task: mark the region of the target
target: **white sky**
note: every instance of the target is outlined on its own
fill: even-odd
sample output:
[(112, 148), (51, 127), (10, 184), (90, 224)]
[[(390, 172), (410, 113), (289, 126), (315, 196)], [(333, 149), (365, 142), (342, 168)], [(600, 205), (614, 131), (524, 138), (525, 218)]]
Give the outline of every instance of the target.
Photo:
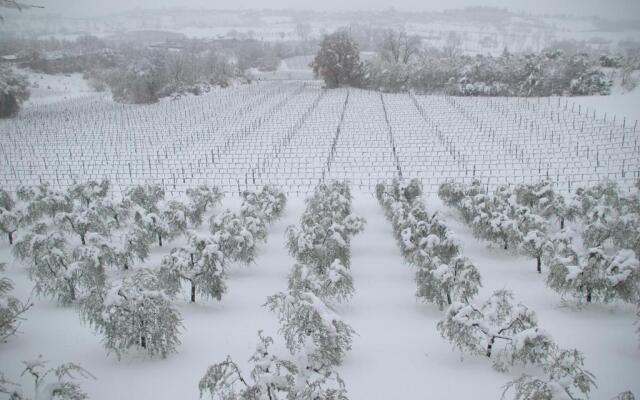
[(289, 8), (319, 10), (363, 10), (395, 8), (401, 10), (430, 11), (481, 5), (508, 8), (515, 11), (521, 10), (536, 13), (562, 13), (586, 16), (596, 15), (608, 18), (640, 19), (640, 0), (448, 0), (444, 1), (440, 0), (234, 0), (230, 1), (208, 0), (30, 0), (25, 2), (44, 5), (51, 12), (62, 12), (75, 16), (98, 15), (124, 11), (135, 8), (155, 8), (180, 7), (218, 9), (276, 9)]

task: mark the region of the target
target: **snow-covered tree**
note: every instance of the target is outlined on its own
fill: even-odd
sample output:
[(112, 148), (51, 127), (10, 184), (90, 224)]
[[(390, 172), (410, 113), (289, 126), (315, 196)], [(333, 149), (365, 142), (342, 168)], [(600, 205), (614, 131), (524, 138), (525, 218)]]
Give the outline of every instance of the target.
[(107, 288), (97, 288), (83, 300), (81, 310), (82, 319), (90, 324), (102, 337), (103, 344), (108, 352), (114, 352), (119, 360), (124, 353), (133, 348), (140, 349), (151, 356), (160, 356), (164, 358), (169, 354), (174, 352), (180, 343), (178, 335), (181, 325), (181, 316), (171, 302), (170, 298), (161, 290), (161, 284), (151, 271), (140, 269), (135, 274)]
[(634, 400), (636, 399), (632, 391), (624, 391), (612, 399), (610, 400)]
[[(27, 86), (29, 86), (27, 78), (23, 75), (17, 74), (10, 68), (6, 66), (0, 66), (0, 118), (10, 117), (18, 113), (24, 101), (28, 100), (30, 93)], [(9, 1), (7, 0), (3, 0), (0, 3)], [(0, 21), (2, 20), (0, 15)]]
[(36, 293), (54, 298), (63, 305), (68, 305), (77, 301), (88, 291), (94, 288), (103, 286), (105, 281), (104, 269), (97, 248), (84, 246), (71, 250), (63, 235), (58, 232), (47, 232), (44, 225), (38, 224), (34, 229), (21, 237), (14, 247), (14, 253), (18, 257), (29, 261), (29, 276), (34, 281)]
[(108, 235), (110, 231), (110, 226), (105, 223), (104, 219), (97, 208), (93, 206), (84, 206), (76, 203), (71, 211), (58, 213), (55, 218), (55, 222), (64, 230), (78, 235), (83, 245), (86, 245), (86, 235), (91, 232), (104, 235)]
[(219, 204), (224, 196), (224, 195), (216, 186), (199, 185), (198, 187), (187, 189), (186, 194), (189, 200), (189, 202), (187, 206), (189, 211), (189, 219), (194, 226), (200, 226), (203, 221), (203, 217), (209, 207), (213, 207)]
[(594, 375), (583, 368), (584, 360), (583, 354), (576, 350), (570, 350), (554, 349), (549, 358), (542, 363), (542, 374), (538, 376), (523, 374), (518, 378), (506, 384), (501, 399), (526, 400), (557, 400), (564, 399), (585, 400), (589, 398), (589, 394), (596, 385)]
[(520, 249), (526, 254), (536, 259), (537, 271), (538, 273), (542, 273), (542, 261), (544, 256), (549, 253), (554, 251), (553, 243), (545, 232), (535, 229), (528, 231), (520, 244)]
[(430, 264), (426, 267), (418, 267), (416, 274), (417, 290), (417, 296), (435, 304), (442, 310), (445, 306), (450, 305), (454, 302), (467, 303), (477, 294), (481, 283), (480, 275), (476, 267), (466, 257), (456, 256), (446, 263), (444, 263), (437, 257), (432, 258)]
[(281, 399), (288, 399), (294, 388), (294, 378), (297, 368), (292, 362), (281, 359), (270, 352), (270, 347), (273, 343), (273, 338), (263, 336), (260, 330), (258, 334), (260, 341), (249, 362), (254, 365), (249, 377), (244, 377), (239, 367), (229, 356), (222, 362), (209, 367), (199, 383), (200, 398), (207, 394), (212, 400), (221, 399), (235, 399), (239, 400), (268, 399), (272, 400)]
[(126, 197), (132, 204), (140, 207), (149, 213), (159, 213), (158, 203), (164, 199), (165, 195), (164, 189), (158, 185), (139, 185), (131, 188), (126, 192)]
[(23, 207), (8, 203), (10, 204), (0, 205), (0, 232), (4, 233), (8, 239), (9, 244), (12, 245), (14, 240), (14, 235), (16, 231), (30, 222), (30, 214)]
[(105, 198), (109, 191), (110, 185), (109, 180), (104, 180), (100, 182), (90, 180), (86, 182), (78, 183), (74, 183), (69, 189), (69, 194), (71, 198), (79, 201), (83, 206), (87, 207), (96, 202)]
[[(4, 277), (0, 277), (0, 342), (4, 342), (11, 336), (17, 333), (20, 323), (23, 319), (24, 315), (33, 304), (29, 301), (24, 302), (9, 294), (13, 289), (13, 282), (8, 278)], [(6, 264), (0, 262), (0, 273), (4, 272)]]
[(164, 202), (160, 200), (159, 188), (155, 187), (149, 187), (138, 191), (129, 192), (129, 198), (135, 206), (133, 208), (133, 220), (139, 227), (147, 232), (150, 237), (155, 237), (159, 246), (163, 247), (163, 240), (170, 240), (179, 236), (185, 232), (187, 228), (188, 216), (189, 211), (183, 203), (175, 201)]
[(249, 264), (255, 260), (257, 248), (255, 239), (253, 235), (246, 226), (243, 218), (239, 215), (234, 213), (229, 210), (225, 211), (217, 215), (211, 217), (209, 224), (211, 234), (217, 238), (221, 249), (226, 258), (232, 261), (237, 261)]
[(65, 212), (71, 212), (73, 207), (73, 201), (66, 192), (51, 189), (49, 183), (42, 183), (34, 189), (28, 189), (24, 188), (18, 191), (18, 196), (29, 202), (28, 208), (34, 220), (39, 219), (45, 215), (55, 220), (56, 216), (60, 213)]
[(180, 291), (182, 280), (190, 283), (190, 302), (196, 302), (196, 292), (203, 296), (220, 300), (226, 289), (225, 259), (217, 237), (206, 235), (200, 235), (195, 232), (190, 232), (185, 247), (173, 249), (170, 254), (163, 258), (159, 275), (163, 281), (168, 293), (174, 295)]
[(329, 266), (315, 265), (310, 266), (302, 264), (296, 264), (291, 272), (289, 276), (289, 290), (293, 292), (299, 291), (302, 292), (308, 291), (313, 293), (326, 303), (340, 302), (347, 301), (352, 297), (355, 291), (353, 284), (353, 279), (349, 270), (341, 263), (339, 259), (335, 259)]
[(550, 272), (547, 278), (547, 285), (562, 295), (569, 295), (579, 300), (584, 300), (588, 303), (594, 301), (607, 303), (617, 299), (632, 303), (637, 302), (639, 298), (638, 289), (638, 282), (640, 282), (640, 262), (632, 250), (620, 250), (611, 255), (602, 248), (596, 247), (587, 250), (584, 254), (576, 254), (572, 257), (559, 257), (550, 265)]
[(285, 360), (271, 353), (269, 348), (273, 343), (272, 337), (265, 337), (259, 332), (260, 342), (249, 361), (254, 366), (248, 377), (243, 375), (237, 364), (228, 356), (225, 361), (209, 367), (199, 383), (200, 397), (207, 395), (213, 400), (219, 399), (250, 400), (262, 399), (281, 400), (348, 400), (344, 383), (338, 374), (330, 368), (319, 368), (312, 364), (304, 353), (296, 354), (297, 362)]
[(322, 77), (329, 88), (335, 88), (342, 85), (357, 86), (361, 84), (364, 73), (364, 68), (363, 64), (360, 60), (360, 53), (357, 44), (347, 31), (339, 31), (332, 34), (326, 35), (323, 39), (320, 45), (320, 49), (312, 63), (312, 67), (316, 76)]
[(102, 198), (97, 201), (97, 205), (96, 207), (99, 213), (106, 219), (112, 219), (106, 224), (112, 225), (116, 228), (120, 228), (127, 223), (131, 215), (131, 203), (126, 197), (121, 201), (116, 201), (106, 198)]
[(78, 364), (72, 363), (66, 363), (54, 368), (48, 368), (48, 361), (43, 360), (42, 355), (36, 359), (23, 362), (25, 367), (21, 375), (26, 377), (33, 382), (33, 390), (26, 394), (20, 385), (9, 381), (0, 372), (0, 394), (4, 394), (8, 395), (9, 400), (89, 400), (88, 394), (83, 391), (78, 380), (83, 379), (96, 379), (92, 374)]
[(309, 356), (315, 364), (323, 366), (335, 366), (341, 364), (347, 351), (351, 349), (352, 336), (355, 331), (339, 317), (333, 310), (314, 294), (310, 292), (291, 292), (287, 294), (281, 292), (269, 297), (265, 305), (270, 310), (276, 313), (280, 322), (280, 331), (284, 336), (287, 347), (293, 354), (308, 346), (308, 341), (313, 342), (314, 350)]
[(257, 207), (267, 223), (270, 223), (281, 217), (286, 205), (286, 195), (281, 190), (269, 185), (263, 187), (258, 193), (247, 192), (243, 193), (243, 203)]
[[(534, 312), (520, 303), (516, 304), (512, 293), (506, 290), (495, 291), (487, 301), (477, 307), (473, 305), (456, 302), (448, 309), (444, 318), (438, 323), (437, 327), (441, 335), (462, 351), (478, 355), (484, 355), (492, 359), (494, 368), (502, 371), (507, 370), (510, 365), (536, 364), (547, 358), (554, 345), (549, 335), (537, 326), (537, 319)], [(498, 342), (503, 344), (502, 349), (493, 349)]]

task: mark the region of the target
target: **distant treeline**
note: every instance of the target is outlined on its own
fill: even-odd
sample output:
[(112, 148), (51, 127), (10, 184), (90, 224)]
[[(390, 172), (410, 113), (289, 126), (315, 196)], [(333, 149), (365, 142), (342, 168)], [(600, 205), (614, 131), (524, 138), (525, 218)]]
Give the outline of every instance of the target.
[(97, 91), (110, 89), (115, 100), (128, 103), (152, 103), (163, 97), (190, 92), (196, 94), (203, 92), (214, 86), (226, 86), (236, 80), (247, 81), (246, 72), (253, 67), (266, 72), (277, 69), (282, 58), (311, 53), (316, 48), (309, 42), (265, 42), (249, 39), (203, 40), (197, 39), (186, 39), (154, 45), (129, 43), (101, 39), (91, 36), (83, 36), (73, 41), (59, 40), (37, 40), (12, 37), (0, 38), (0, 55), (13, 55), (15, 65), (43, 73), (54, 74), (83, 73)]

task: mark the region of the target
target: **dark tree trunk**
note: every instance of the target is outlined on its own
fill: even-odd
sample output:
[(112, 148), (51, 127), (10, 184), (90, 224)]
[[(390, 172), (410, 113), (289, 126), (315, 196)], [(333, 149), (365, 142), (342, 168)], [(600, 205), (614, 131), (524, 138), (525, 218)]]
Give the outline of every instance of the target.
[(565, 223), (565, 219), (564, 217), (560, 217), (560, 228), (563, 229), (564, 229)]
[(537, 259), (537, 271), (540, 275), (541, 273), (541, 256), (539, 256), (541, 255), (537, 256), (536, 261)]
[(9, 232), (8, 235), (9, 244), (12, 245), (13, 245), (13, 232)]
[(508, 250), (508, 242), (505, 238), (504, 243), (504, 250)]
[(82, 245), (86, 245), (85, 235), (84, 234), (80, 234), (81, 240)]
[(143, 349), (146, 349), (147, 347), (146, 338), (145, 336), (141, 336), (140, 340), (140, 344)]
[(447, 294), (447, 299), (448, 305), (451, 305), (452, 304), (452, 300), (449, 292), (447, 290), (446, 296)]
[(492, 347), (495, 341), (495, 337), (492, 336), (487, 347), (486, 356), (490, 358), (492, 353)]
[(195, 303), (196, 299), (196, 288), (195, 283), (191, 282), (191, 302), (194, 303)]
[(72, 302), (75, 302), (76, 298), (76, 292), (75, 287), (72, 281), (68, 280), (67, 279), (67, 283), (69, 287), (70, 293), (70, 295)]
[(591, 303), (592, 301), (592, 293), (591, 289), (587, 289), (587, 293), (586, 298), (587, 303)]
[(158, 235), (158, 239), (159, 247), (162, 247), (163, 245), (162, 241), (162, 237), (159, 233)]

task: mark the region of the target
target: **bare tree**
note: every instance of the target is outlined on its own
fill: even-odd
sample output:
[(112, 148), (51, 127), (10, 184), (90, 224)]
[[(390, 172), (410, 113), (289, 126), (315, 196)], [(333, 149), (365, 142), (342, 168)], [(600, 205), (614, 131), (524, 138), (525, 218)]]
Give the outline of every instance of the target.
[(408, 64), (412, 56), (418, 52), (421, 44), (421, 40), (419, 36), (415, 35), (408, 35), (405, 30), (396, 31), (392, 29), (389, 29), (384, 31), (381, 43), (379, 45), (381, 56), (388, 62)]
[(444, 44), (443, 50), (446, 56), (450, 58), (455, 57), (459, 55), (461, 50), (462, 40), (460, 34), (454, 31), (450, 31), (448, 34)]
[[(33, 8), (45, 8), (42, 6), (22, 3), (15, 0), (0, 0), (0, 7), (16, 9), (20, 11)], [(4, 21), (4, 19), (1, 14), (0, 17), (0, 22)]]

